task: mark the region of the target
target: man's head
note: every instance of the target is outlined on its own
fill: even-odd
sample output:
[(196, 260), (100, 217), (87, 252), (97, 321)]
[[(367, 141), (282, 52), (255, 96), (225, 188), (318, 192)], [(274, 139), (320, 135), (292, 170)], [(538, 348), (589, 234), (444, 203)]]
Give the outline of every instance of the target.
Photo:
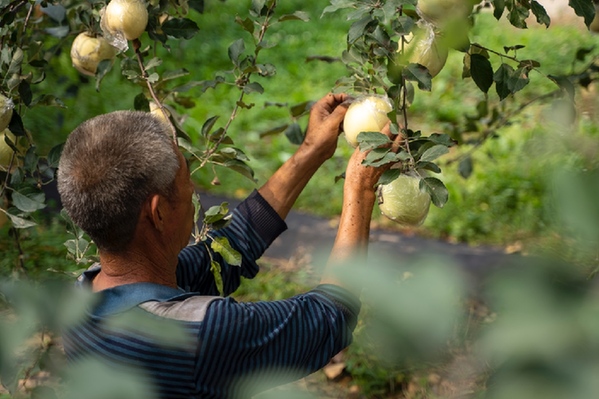
[(179, 155), (168, 130), (164, 124), (148, 113), (132, 111), (117, 111), (95, 117), (83, 123), (72, 132), (63, 149), (58, 170), (58, 188), (63, 205), (74, 223), (88, 233), (102, 251), (117, 252), (124, 250), (133, 238), (142, 206), (151, 194), (159, 194), (168, 198), (172, 194), (176, 174), (180, 167)]

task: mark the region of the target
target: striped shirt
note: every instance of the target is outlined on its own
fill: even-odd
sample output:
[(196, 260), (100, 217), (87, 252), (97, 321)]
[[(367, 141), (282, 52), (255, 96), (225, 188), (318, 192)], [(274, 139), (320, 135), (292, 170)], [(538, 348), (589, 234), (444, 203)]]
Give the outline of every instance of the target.
[[(247, 398), (253, 393), (306, 376), (327, 364), (331, 357), (349, 345), (360, 307), (358, 299), (343, 288), (332, 285), (321, 285), (310, 291), (285, 300), (248, 303), (239, 303), (228, 297), (219, 297), (210, 269), (210, 256), (221, 263), (225, 295), (230, 294), (240, 285), (241, 276), (252, 279), (258, 272), (257, 260), (276, 237), (286, 229), (285, 223), (258, 193), (254, 192), (233, 211), (231, 225), (213, 232), (212, 236), (226, 236), (233, 247), (241, 253), (243, 261), (241, 267), (227, 265), (216, 253), (208, 254), (209, 247), (201, 243), (186, 247), (179, 256), (177, 275), (179, 289), (148, 283), (138, 283), (119, 286), (98, 292), (95, 306), (81, 323), (65, 332), (63, 336), (67, 358), (72, 362), (91, 357), (111, 366), (141, 371), (160, 398)], [(98, 265), (84, 273), (80, 280), (81, 286), (88, 286), (100, 269)]]

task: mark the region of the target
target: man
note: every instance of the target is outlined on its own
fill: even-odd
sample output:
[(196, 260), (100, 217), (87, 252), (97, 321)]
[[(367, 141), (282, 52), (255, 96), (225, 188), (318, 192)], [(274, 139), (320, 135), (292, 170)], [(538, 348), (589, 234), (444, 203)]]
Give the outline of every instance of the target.
[[(319, 167), (334, 154), (345, 111), (346, 94), (329, 94), (313, 105), (305, 139), (296, 152), (262, 187), (253, 193), (234, 210), (230, 225), (211, 234), (226, 237), (243, 258), (241, 267), (229, 265), (205, 244), (187, 245), (193, 225), (192, 184), (185, 160), (162, 123), (147, 113), (123, 111), (102, 115), (85, 122), (72, 133), (65, 144), (58, 171), (58, 186), (64, 206), (74, 222), (90, 235), (99, 248), (100, 261), (80, 277), (80, 284), (96, 292), (97, 302), (86, 320), (64, 334), (65, 351), (71, 361), (92, 357), (115, 368), (124, 367), (141, 370), (161, 398), (219, 398), (248, 397), (252, 383), (264, 387), (302, 377), (319, 369), (350, 343), (360, 307), (356, 294), (343, 287), (335, 278), (333, 269), (345, 259), (364, 251), (368, 241), (370, 219), (375, 197), (374, 186), (383, 170), (360, 165), (364, 154), (356, 151), (347, 166), (342, 214), (337, 238), (321, 284), (309, 292), (281, 301), (250, 303), (238, 303), (227, 296), (239, 286), (241, 276), (252, 279), (259, 270), (256, 261), (277, 236), (286, 229), (284, 219), (304, 187)], [(211, 258), (221, 263), (225, 297), (219, 297), (210, 267)], [(186, 338), (166, 342), (156, 330), (175, 324)], [(132, 321), (128, 324), (113, 322), (118, 318)]]

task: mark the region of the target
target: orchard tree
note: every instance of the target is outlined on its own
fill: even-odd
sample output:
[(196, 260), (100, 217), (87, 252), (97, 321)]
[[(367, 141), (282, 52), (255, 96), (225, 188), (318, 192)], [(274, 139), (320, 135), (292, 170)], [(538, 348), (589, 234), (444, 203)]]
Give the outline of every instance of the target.
[[(10, 234), (19, 249), (21, 231), (35, 226), (37, 213), (49, 205), (42, 188), (54, 179), (62, 146), (59, 141), (48, 151), (41, 154), (36, 143), (39, 132), (25, 129), (27, 118), (35, 118), (35, 109), (42, 106), (63, 107), (63, 100), (40, 89), (61, 79), (51, 64), (62, 53), (69, 54), (74, 68), (100, 91), (104, 77), (113, 69), (120, 69), (123, 84), (138, 92), (131, 107), (153, 113), (167, 122), (174, 141), (188, 153), (194, 172), (211, 164), (229, 168), (252, 180), (254, 175), (243, 149), (236, 146), (229, 133), (238, 114), (254, 106), (245, 98), (251, 93), (268, 95), (255, 77), (269, 78), (282, 66), (263, 61), (263, 53), (277, 44), (268, 40), (269, 29), (276, 24), (308, 20), (308, 15), (300, 9), (288, 15), (277, 11), (277, 0), (251, 0), (246, 15), (231, 16), (231, 22), (241, 27), (245, 34), (222, 51), (228, 53), (230, 68), (205, 81), (192, 81), (186, 65), (171, 70), (164, 68), (158, 49), (168, 49), (179, 40), (198, 40), (199, 27), (192, 16), (204, 12), (204, 0), (98, 0), (80, 1), (0, 0), (0, 224), (10, 224)], [(542, 71), (543, 60), (522, 59), (518, 56), (519, 44), (495, 49), (470, 41), (469, 32), (480, 12), (492, 12), (496, 19), (506, 19), (515, 27), (525, 29), (531, 16), (547, 27), (552, 22), (542, 5), (533, 0), (333, 0), (323, 10), (323, 15), (343, 14), (350, 21), (341, 58), (348, 73), (337, 81), (334, 90), (351, 93), (356, 99), (345, 121), (345, 133), (351, 144), (369, 153), (365, 162), (371, 165), (391, 164), (379, 182), (379, 203), (385, 215), (403, 224), (418, 225), (426, 218), (430, 202), (440, 208), (450, 199), (443, 181), (429, 174), (441, 172), (438, 160), (449, 152), (450, 147), (465, 143), (481, 145), (532, 102), (553, 101), (573, 115), (576, 88), (589, 86), (597, 78), (598, 64), (587, 59), (592, 49), (580, 49), (576, 56), (585, 66), (565, 76), (547, 76), (556, 89), (522, 105), (516, 94), (529, 84), (532, 71)], [(449, 52), (462, 52), (464, 82), (472, 81), (481, 94), (476, 114), (452, 132), (423, 132), (413, 125), (410, 108), (419, 92), (434, 90), (434, 78), (443, 69)], [(214, 115), (200, 122), (201, 130), (197, 140), (191, 140), (184, 127), (185, 111), (196, 105), (184, 94), (195, 87), (203, 91), (227, 84), (239, 90), (229, 115)], [(0, 351), (1, 382), (16, 392), (19, 378), (29, 374), (50, 347), (43, 340), (41, 348), (8, 374), (3, 373), (13, 360)], [(228, 208), (225, 204), (205, 210), (197, 200), (196, 218), (202, 226), (196, 233), (196, 241), (204, 242), (211, 228), (220, 228), (228, 222)], [(74, 238), (65, 243), (70, 255), (83, 265), (94, 259), (93, 246), (83, 233), (69, 223), (68, 227)], [(31, 314), (47, 324), (13, 329), (27, 332), (64, 327), (44, 313), (43, 296), (28, 292), (40, 314)], [(597, 29), (594, 0), (570, 0), (569, 5), (590, 29)], [(240, 264), (239, 256), (225, 240), (213, 240), (210, 245), (231, 264)], [(474, 167), (468, 153), (459, 159), (459, 171), (467, 177)], [(310, 102), (290, 107), (294, 119), (308, 114)], [(388, 120), (399, 145), (393, 147), (390, 139), (379, 132)], [(295, 122), (281, 128), (296, 137), (300, 126)], [(23, 252), (14, 274), (23, 275), (26, 269)], [(211, 268), (218, 282), (220, 266), (214, 261)], [(19, 295), (20, 290), (4, 290), (3, 296)]]

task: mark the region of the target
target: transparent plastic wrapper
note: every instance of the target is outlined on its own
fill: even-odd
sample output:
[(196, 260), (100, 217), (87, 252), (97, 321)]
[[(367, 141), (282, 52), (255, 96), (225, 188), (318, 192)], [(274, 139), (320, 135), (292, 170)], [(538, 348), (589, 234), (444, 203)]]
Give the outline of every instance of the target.
[(380, 186), (378, 192), (378, 200), (379, 208), (384, 216), (404, 226), (419, 226), (424, 222), (429, 212), (431, 200), (428, 193), (420, 191), (419, 186), (421, 178), (416, 172), (410, 172), (400, 175), (397, 179), (385, 185)]
[(126, 51), (128, 48), (128, 41), (138, 39), (146, 28), (148, 21), (148, 14), (145, 2), (141, 0), (111, 0), (106, 7), (102, 8), (100, 25), (105, 39), (114, 47), (121, 51)]
[(14, 105), (13, 101), (9, 98), (2, 95), (0, 95), (0, 131), (5, 130), (8, 126), (12, 117)]
[(410, 63), (416, 63), (425, 66), (433, 78), (444, 68), (448, 55), (448, 48), (442, 41), (436, 32), (433, 25), (427, 22), (420, 22), (419, 27), (411, 37), (404, 49), (404, 55)]
[(358, 146), (357, 136), (362, 132), (371, 132), (369, 131), (380, 132), (389, 120), (387, 115), (392, 109), (392, 104), (388, 97), (381, 95), (370, 94), (357, 97), (351, 104), (348, 109), (344, 118), (343, 127), (346, 138), (349, 144), (354, 147)]

